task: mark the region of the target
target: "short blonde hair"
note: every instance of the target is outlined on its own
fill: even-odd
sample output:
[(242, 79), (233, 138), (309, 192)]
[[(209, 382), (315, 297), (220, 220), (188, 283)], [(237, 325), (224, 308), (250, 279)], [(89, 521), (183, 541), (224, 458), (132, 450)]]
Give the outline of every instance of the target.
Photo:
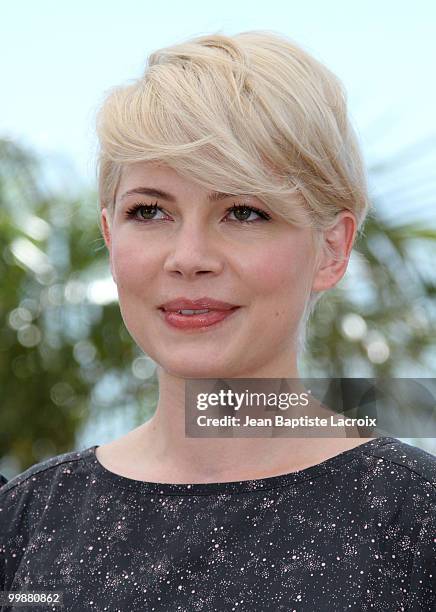
[[(346, 208), (355, 215), (359, 234), (370, 207), (364, 167), (356, 136), (347, 116), (346, 94), (340, 81), (331, 71), (284, 35), (264, 30), (243, 32), (230, 36), (219, 33), (200, 36), (153, 52), (149, 57), (144, 74), (129, 85), (115, 87), (108, 92), (97, 116), (97, 130), (99, 149), (97, 165), (100, 207), (106, 207), (112, 217), (123, 167), (134, 162), (160, 161), (207, 189), (229, 193), (254, 195), (290, 224), (313, 229), (313, 244), (318, 254), (328, 246), (323, 240), (323, 232), (334, 224), (338, 213)], [(323, 291), (310, 295), (299, 328), (299, 351), (304, 350), (306, 324)]]

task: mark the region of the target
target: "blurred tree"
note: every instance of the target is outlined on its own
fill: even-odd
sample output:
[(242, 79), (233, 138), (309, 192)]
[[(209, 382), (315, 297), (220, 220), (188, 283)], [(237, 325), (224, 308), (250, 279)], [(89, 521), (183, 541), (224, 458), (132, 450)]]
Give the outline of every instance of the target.
[[(144, 420), (157, 392), (155, 379), (144, 380), (140, 377), (150, 371), (149, 365), (126, 331), (116, 302), (105, 303), (97, 282), (93, 288), (92, 283), (109, 275), (105, 251), (97, 245), (102, 242), (95, 216), (95, 199), (85, 195), (80, 201), (72, 201), (62, 195), (50, 195), (41, 180), (40, 166), (34, 156), (9, 141), (0, 141), (0, 457), (10, 455), (17, 459), (20, 471), (43, 458), (71, 450), (74, 446), (77, 432), (87, 420), (93, 405), (97, 402), (108, 410), (117, 408), (121, 401), (135, 401)], [(98, 392), (103, 388), (111, 389), (112, 393)]]
[[(77, 434), (96, 409), (108, 413), (132, 405), (137, 425), (147, 419), (154, 411), (158, 394), (153, 362), (138, 349), (125, 328), (116, 300), (105, 294), (104, 279), (110, 277), (107, 254), (97, 223), (96, 194), (85, 194), (77, 199), (70, 199), (63, 194), (53, 194), (42, 184), (40, 164), (34, 156), (12, 142), (0, 141), (0, 456), (17, 458), (18, 472), (45, 458), (74, 449)], [(375, 214), (368, 219), (363, 236), (355, 247), (347, 274), (320, 302), (313, 316), (302, 373), (303, 377), (417, 376), (416, 365), (421, 364), (427, 377), (435, 347), (434, 278), (427, 278), (414, 255), (418, 246), (435, 249), (436, 230), (415, 223), (391, 224)], [(409, 374), (412, 363), (416, 372)]]
[(366, 376), (371, 377), (434, 377), (435, 369), (429, 358), (436, 345), (436, 333), (434, 303), (436, 288), (435, 280), (428, 277), (415, 260), (413, 252), (418, 242), (421, 247), (427, 242), (434, 249), (436, 242), (436, 230), (411, 223), (393, 226), (386, 223), (378, 216), (370, 216), (367, 220), (364, 233), (357, 242), (353, 253), (354, 265), (350, 264), (350, 270), (340, 283), (321, 299), (313, 315), (308, 344), (306, 367), (309, 372), (328, 377)]

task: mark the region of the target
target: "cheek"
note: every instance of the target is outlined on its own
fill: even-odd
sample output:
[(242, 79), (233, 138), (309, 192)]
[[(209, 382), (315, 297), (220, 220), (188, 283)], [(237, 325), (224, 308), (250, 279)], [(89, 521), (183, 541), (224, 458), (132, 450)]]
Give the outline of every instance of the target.
[(144, 245), (138, 245), (134, 239), (128, 240), (123, 240), (119, 239), (112, 242), (112, 265), (116, 280), (119, 293), (125, 290), (131, 293), (144, 293), (153, 274), (154, 267), (152, 250), (144, 248)]
[(253, 316), (251, 320), (253, 326), (252, 341), (253, 352), (264, 350), (268, 347), (277, 353), (282, 349), (286, 351), (294, 341), (297, 327), (302, 315), (308, 295), (310, 284), (309, 272), (310, 268), (309, 252), (307, 248), (300, 248), (293, 242), (290, 246), (289, 241), (284, 244), (274, 243), (274, 249), (270, 250), (267, 256), (253, 258), (249, 265), (252, 282), (251, 291), (253, 298)]
[(156, 278), (156, 264), (152, 249), (145, 249), (143, 239), (140, 244), (134, 237), (123, 239), (119, 235), (112, 243), (112, 268), (116, 280), (119, 306), (124, 323), (131, 336), (137, 344), (145, 353), (152, 354), (154, 349), (150, 345), (147, 332), (148, 326), (143, 323), (149, 306), (154, 306), (153, 300), (154, 296), (150, 289)]
[(279, 243), (275, 242), (273, 247), (264, 254), (258, 253), (247, 261), (245, 279), (251, 279), (253, 293), (263, 296), (270, 300), (285, 299), (287, 303), (296, 301), (297, 297), (304, 299), (307, 289), (307, 279), (309, 262), (307, 248), (298, 248), (297, 244)]

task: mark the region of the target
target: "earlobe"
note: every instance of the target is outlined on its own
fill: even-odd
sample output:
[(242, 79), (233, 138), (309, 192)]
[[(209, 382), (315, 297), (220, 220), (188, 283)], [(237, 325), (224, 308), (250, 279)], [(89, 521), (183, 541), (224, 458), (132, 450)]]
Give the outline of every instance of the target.
[(111, 236), (110, 223), (108, 211), (105, 206), (101, 211), (101, 221), (103, 236), (107, 247), (110, 253), (111, 247)]
[(101, 212), (101, 221), (103, 236), (107, 248), (109, 252), (109, 256), (111, 273), (113, 280), (117, 284), (116, 277), (114, 273), (112, 261), (111, 236), (111, 231), (109, 214), (107, 208), (103, 208)]
[(333, 287), (339, 282), (345, 273), (347, 268), (351, 251), (354, 241), (357, 226), (355, 217), (350, 211), (343, 211), (338, 215), (338, 219), (334, 226), (325, 232), (324, 236), (325, 242), (323, 251), (314, 279), (312, 286), (312, 292), (324, 291)]

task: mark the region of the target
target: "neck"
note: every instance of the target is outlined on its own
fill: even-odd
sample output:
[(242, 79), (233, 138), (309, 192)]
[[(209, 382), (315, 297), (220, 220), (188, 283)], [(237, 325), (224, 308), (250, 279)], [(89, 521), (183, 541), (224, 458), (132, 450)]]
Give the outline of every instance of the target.
[[(298, 470), (320, 462), (329, 456), (334, 456), (344, 445), (343, 438), (325, 438), (314, 441), (309, 438), (285, 437), (275, 434), (269, 437), (224, 438), (220, 437), (194, 438), (185, 437), (185, 398), (186, 380), (159, 369), (159, 400), (155, 414), (150, 420), (131, 432), (132, 436), (131, 441), (137, 457), (141, 458), (156, 481), (167, 482), (212, 482), (253, 479)], [(254, 373), (238, 373), (237, 378), (262, 378), (277, 379), (286, 378), (299, 379), (298, 371), (294, 363), (291, 368), (278, 374), (276, 370), (265, 368)], [(273, 392), (279, 393), (280, 380), (270, 380), (268, 384), (268, 393)], [(310, 409), (313, 414), (319, 414), (320, 402), (312, 402)], [(356, 446), (361, 440), (354, 440), (354, 444), (346, 441), (345, 447)], [(304, 390), (304, 385), (297, 383), (298, 390)]]

